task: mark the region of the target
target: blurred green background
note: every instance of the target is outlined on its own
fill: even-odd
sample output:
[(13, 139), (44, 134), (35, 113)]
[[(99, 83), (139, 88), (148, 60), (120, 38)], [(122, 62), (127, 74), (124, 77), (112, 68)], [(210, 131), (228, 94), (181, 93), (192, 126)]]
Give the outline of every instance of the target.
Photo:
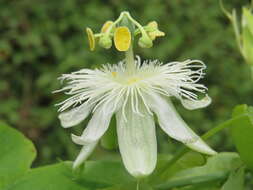
[[(60, 88), (60, 84), (57, 80), (60, 74), (75, 71), (85, 67), (94, 68), (106, 63), (116, 63), (124, 56), (113, 48), (109, 50), (99, 48), (94, 52), (89, 52), (86, 35), (84, 30), (87, 26), (98, 32), (105, 21), (116, 19), (121, 11), (128, 10), (139, 21), (144, 25), (153, 20), (158, 22), (162, 31), (166, 32), (166, 37), (157, 39), (152, 49), (141, 49), (137, 47), (136, 53), (146, 59), (158, 59), (164, 62), (189, 59), (202, 59), (208, 66), (206, 78), (202, 81), (209, 89), (209, 95), (214, 99), (210, 107), (201, 110), (189, 111), (184, 109), (179, 102), (174, 101), (178, 110), (189, 125), (200, 134), (202, 134), (216, 125), (229, 118), (231, 114), (231, 110), (235, 105), (245, 103), (253, 106), (252, 85), (249, 67), (245, 64), (238, 51), (235, 42), (232, 27), (220, 9), (218, 0), (207, 0), (203, 1), (197, 0), (130, 0), (126, 1), (114, 0), (94, 1), (68, 0), (0, 0), (0, 119), (8, 123), (22, 132), (35, 143), (38, 150), (38, 157), (34, 165), (42, 165), (55, 162), (59, 159), (74, 159), (80, 148), (71, 142), (70, 132), (79, 133), (85, 126), (85, 122), (73, 129), (62, 129), (57, 118), (57, 108), (53, 105), (65, 98), (63, 94), (52, 94), (53, 90)], [(211, 139), (209, 143), (218, 151), (224, 151), (235, 150), (228, 133), (225, 131)], [(159, 151), (175, 153), (177, 143), (168, 139), (165, 134), (158, 130), (159, 140)], [(249, 2), (245, 0), (223, 1), (228, 8), (236, 7), (240, 12), (240, 7)], [(105, 152), (101, 147), (95, 154), (101, 151), (105, 154), (109, 154), (113, 151)]]

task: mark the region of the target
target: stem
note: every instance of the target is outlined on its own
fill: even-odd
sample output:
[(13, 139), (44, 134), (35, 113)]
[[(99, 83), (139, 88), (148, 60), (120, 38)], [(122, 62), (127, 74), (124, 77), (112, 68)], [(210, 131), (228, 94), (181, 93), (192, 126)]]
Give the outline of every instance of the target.
[(161, 168), (158, 172), (160, 176), (161, 175), (164, 173), (175, 163), (190, 150), (185, 146), (183, 147), (178, 151), (176, 153), (173, 157), (173, 158), (168, 161), (165, 167)]
[(253, 80), (253, 66), (249, 66), (251, 67), (251, 74)]
[(142, 26), (142, 25), (138, 23), (135, 19), (134, 20), (128, 12), (126, 12), (126, 15), (131, 22), (136, 25), (142, 34), (143, 36), (148, 37), (147, 33), (146, 32)]
[(106, 32), (107, 35), (109, 35), (113, 27), (117, 25), (115, 24), (118, 24), (126, 14), (128, 12), (122, 12), (116, 21), (114, 21), (114, 23), (110, 26)]
[(132, 44), (126, 52), (125, 52), (126, 68), (127, 72), (132, 73), (134, 73), (135, 69), (135, 63), (133, 49)]
[(137, 181), (136, 190), (139, 190), (139, 186), (140, 182), (139, 180)]
[(245, 57), (242, 46), (240, 31), (238, 24), (237, 15), (235, 9), (232, 11), (232, 17), (231, 21), (234, 31), (236, 39), (237, 44), (240, 52), (244, 58), (245, 58)]
[(223, 3), (223, 0), (220, 0), (219, 2), (221, 9), (226, 16), (227, 16), (230, 21), (232, 21), (232, 16), (229, 12), (229, 11), (226, 10)]
[[(223, 4), (223, 1), (221, 0), (219, 1), (220, 5), (220, 6), (224, 14), (227, 16), (231, 23), (234, 30), (235, 38), (236, 38), (236, 42), (238, 46), (240, 52), (245, 59), (245, 56), (243, 51), (241, 39), (239, 25), (238, 27), (238, 23), (236, 11), (235, 9), (232, 10), (232, 14), (228, 12), (225, 8)], [(253, 4), (253, 0), (251, 2), (252, 6)]]

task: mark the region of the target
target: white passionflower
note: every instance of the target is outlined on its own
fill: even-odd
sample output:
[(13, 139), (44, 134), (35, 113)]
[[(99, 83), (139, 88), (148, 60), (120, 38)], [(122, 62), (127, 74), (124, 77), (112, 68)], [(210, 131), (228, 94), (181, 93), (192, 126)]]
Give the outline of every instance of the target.
[(67, 81), (67, 86), (60, 90), (71, 96), (61, 103), (59, 118), (63, 127), (67, 128), (78, 124), (86, 118), (89, 114), (93, 114), (91, 119), (81, 136), (72, 135), (73, 141), (83, 147), (75, 162), (73, 167), (79, 166), (91, 153), (100, 139), (109, 127), (110, 119), (116, 113), (118, 142), (120, 151), (125, 167), (133, 176), (138, 177), (149, 175), (155, 169), (157, 158), (157, 144), (154, 117), (153, 113), (157, 116), (160, 127), (172, 138), (181, 142), (192, 149), (202, 153), (211, 155), (216, 153), (191, 130), (178, 114), (170, 101), (169, 97), (173, 96), (179, 99), (182, 103), (184, 107), (190, 110), (205, 107), (210, 104), (211, 100), (206, 93), (205, 99), (198, 100), (198, 96), (194, 93), (205, 93), (207, 89), (204, 85), (196, 83), (205, 75), (203, 71), (206, 67), (203, 62), (196, 60), (187, 60), (183, 62), (173, 62), (162, 65), (159, 61), (144, 61), (143, 64), (138, 56), (133, 62), (131, 70), (123, 60), (116, 65), (105, 65), (100, 69), (91, 70), (85, 69), (69, 74), (64, 74), (59, 79)]

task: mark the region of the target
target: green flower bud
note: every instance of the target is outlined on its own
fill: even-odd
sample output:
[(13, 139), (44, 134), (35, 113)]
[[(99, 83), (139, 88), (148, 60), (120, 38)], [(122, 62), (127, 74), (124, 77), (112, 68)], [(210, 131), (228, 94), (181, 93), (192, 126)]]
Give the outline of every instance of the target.
[(107, 49), (111, 48), (112, 44), (112, 42), (111, 38), (107, 35), (102, 35), (99, 40), (99, 45), (104, 48)]
[(153, 46), (153, 42), (147, 35), (143, 35), (140, 39), (139, 37), (138, 45), (143, 48), (151, 48)]

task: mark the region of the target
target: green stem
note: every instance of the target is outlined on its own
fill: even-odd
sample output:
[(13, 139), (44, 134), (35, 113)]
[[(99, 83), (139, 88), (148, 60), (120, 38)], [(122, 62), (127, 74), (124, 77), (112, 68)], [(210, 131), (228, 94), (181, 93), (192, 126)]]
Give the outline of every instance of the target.
[(135, 67), (134, 56), (132, 44), (126, 52), (125, 52), (126, 68), (127, 72), (132, 73), (134, 73), (135, 69)]
[(249, 66), (251, 67), (251, 74), (253, 80), (253, 66)]
[[(235, 9), (232, 10), (232, 14), (228, 12), (225, 8), (223, 4), (223, 1), (222, 0), (218, 1), (220, 2), (220, 6), (224, 14), (227, 16), (231, 23), (233, 27), (236, 40), (236, 42), (238, 46), (240, 52), (243, 56), (244, 57), (245, 57), (243, 52), (241, 38), (240, 31), (240, 27), (239, 29), (238, 23), (236, 11)], [(253, 0), (251, 2), (252, 4)]]
[(113, 27), (117, 25), (115, 24), (117, 24), (122, 20), (125, 15), (126, 17), (126, 13), (128, 12), (122, 12), (116, 21), (114, 21), (114, 23), (110, 26), (106, 32), (106, 35), (110, 35), (110, 33)]
[(139, 190), (139, 186), (140, 182), (138, 179), (136, 186), (136, 190)]
[(244, 56), (242, 57), (245, 57), (242, 46), (240, 31), (238, 24), (237, 16), (235, 8), (232, 12), (232, 17), (231, 22), (233, 27), (236, 40), (240, 53)]
[(147, 33), (146, 32), (142, 26), (142, 25), (138, 23), (135, 19), (134, 20), (128, 12), (126, 12), (126, 15), (131, 22), (136, 25), (142, 34), (143, 36), (148, 37)]

